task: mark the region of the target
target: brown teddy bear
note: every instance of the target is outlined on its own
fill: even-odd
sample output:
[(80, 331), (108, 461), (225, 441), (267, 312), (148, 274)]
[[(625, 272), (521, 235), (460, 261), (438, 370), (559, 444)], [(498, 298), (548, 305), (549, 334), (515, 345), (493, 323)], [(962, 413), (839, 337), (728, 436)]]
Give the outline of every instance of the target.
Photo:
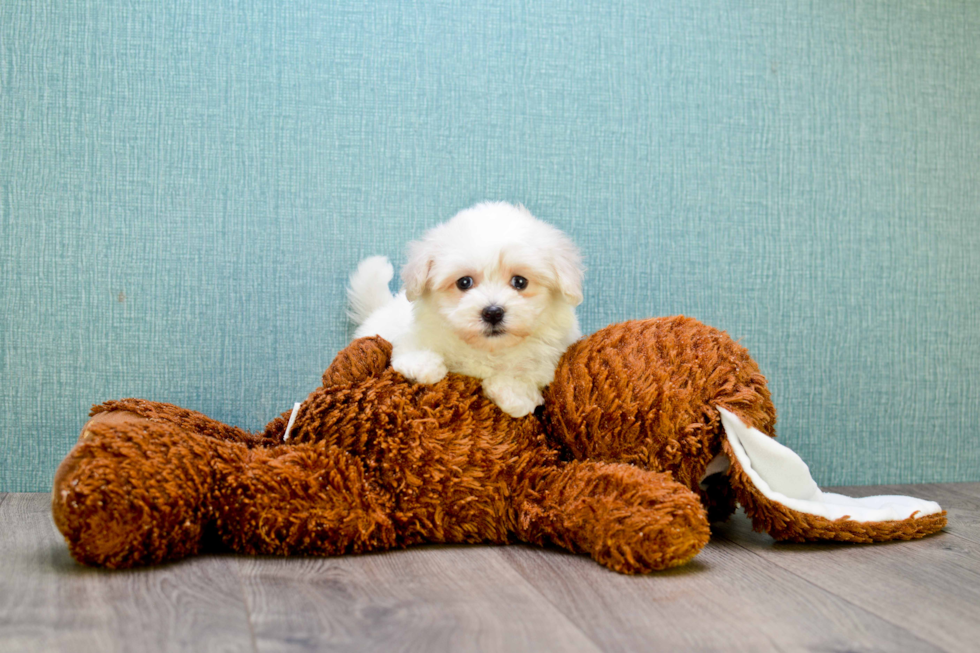
[(452, 374), (432, 386), (412, 383), (390, 368), (391, 345), (378, 337), (356, 340), (339, 354), (323, 375), (323, 383), (293, 413), (294, 422), (287, 432), (288, 413), (277, 418), (256, 435), (173, 405), (130, 399), (99, 404), (54, 478), (52, 514), (74, 557), (82, 563), (117, 568), (175, 560), (207, 549), (271, 555), (339, 555), (429, 543), (523, 542), (554, 545), (586, 554), (619, 573), (641, 573), (683, 564), (697, 554), (709, 538), (709, 520), (725, 520), (741, 502), (756, 527), (784, 540), (831, 539), (862, 542), (923, 537), (945, 526), (945, 513), (935, 504), (906, 497), (875, 497), (857, 500), (820, 492), (799, 457), (774, 441), (775, 412), (764, 379), (746, 350), (723, 333), (686, 317), (634, 321), (611, 326), (577, 342), (564, 354), (539, 412), (520, 419), (509, 418), (481, 393), (479, 380)]

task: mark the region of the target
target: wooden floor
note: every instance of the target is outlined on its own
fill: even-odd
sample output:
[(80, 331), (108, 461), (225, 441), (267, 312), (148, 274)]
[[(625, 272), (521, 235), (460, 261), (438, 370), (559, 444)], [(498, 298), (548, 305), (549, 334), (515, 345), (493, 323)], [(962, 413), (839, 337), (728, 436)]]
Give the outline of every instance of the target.
[(260, 559), (225, 555), (196, 558), (159, 568), (114, 573), (75, 565), (51, 520), (47, 494), (0, 494), (0, 651), (349, 651), (918, 651), (980, 651), (980, 483), (844, 489), (854, 495), (906, 493), (939, 501), (950, 513), (945, 533), (919, 541), (876, 545), (776, 544), (767, 536), (753, 533), (743, 515), (716, 529), (711, 544), (687, 567), (644, 577), (629, 577), (610, 572), (584, 557), (523, 546), (426, 547), (380, 554), (327, 559)]

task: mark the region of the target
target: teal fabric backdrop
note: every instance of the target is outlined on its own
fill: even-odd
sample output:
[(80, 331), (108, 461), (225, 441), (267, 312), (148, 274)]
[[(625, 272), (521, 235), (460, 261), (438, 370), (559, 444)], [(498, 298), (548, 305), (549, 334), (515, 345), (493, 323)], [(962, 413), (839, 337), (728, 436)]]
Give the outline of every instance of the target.
[(45, 490), (94, 402), (127, 395), (170, 401), (254, 430), (307, 394), (350, 333), (344, 314), (344, 278), (362, 256), (383, 252), (401, 263), (405, 242), (462, 208), (485, 198), (518, 201), (569, 232), (582, 247), (589, 267), (581, 317), (586, 331), (629, 318), (684, 313), (724, 329), (750, 347), (770, 381), (780, 416), (780, 438), (802, 455), (822, 484), (980, 480), (980, 109), (980, 3), (956, 0), (865, 2), (494, 1), (382, 2), (87, 0), (6, 0), (0, 4), (0, 371), (0, 491)]

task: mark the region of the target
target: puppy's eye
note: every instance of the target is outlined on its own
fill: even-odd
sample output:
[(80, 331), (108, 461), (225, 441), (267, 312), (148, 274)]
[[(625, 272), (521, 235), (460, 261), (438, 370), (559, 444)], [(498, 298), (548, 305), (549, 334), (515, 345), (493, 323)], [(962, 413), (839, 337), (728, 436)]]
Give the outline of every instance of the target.
[(511, 278), (510, 285), (518, 291), (525, 289), (528, 285), (528, 280), (522, 276), (516, 275)]
[(473, 278), (469, 276), (465, 276), (460, 278), (456, 282), (456, 286), (460, 291), (465, 291), (473, 287), (474, 283)]

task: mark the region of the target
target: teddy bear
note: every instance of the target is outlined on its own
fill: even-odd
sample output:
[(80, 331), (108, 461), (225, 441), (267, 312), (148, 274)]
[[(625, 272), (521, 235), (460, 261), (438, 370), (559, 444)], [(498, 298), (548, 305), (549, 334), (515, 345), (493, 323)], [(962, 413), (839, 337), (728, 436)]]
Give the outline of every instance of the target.
[(607, 327), (571, 345), (560, 361), (542, 407), (524, 418), (510, 418), (481, 393), (479, 380), (454, 374), (430, 386), (411, 382), (391, 368), (391, 345), (380, 337), (360, 338), (338, 353), (315, 390), (292, 411), (275, 417), (262, 432), (252, 433), (169, 404), (136, 399), (109, 401), (94, 407), (77, 443), (55, 472), (51, 513), (75, 560), (88, 565), (122, 568), (172, 561), (204, 551), (222, 550), (252, 555), (343, 555), (430, 543), (525, 543), (556, 547), (591, 556), (596, 562), (621, 573), (645, 573), (684, 564), (702, 550), (710, 536), (709, 522), (727, 519), (740, 503), (756, 528), (784, 541), (829, 540), (863, 542), (919, 538), (944, 528), (947, 515), (937, 504), (908, 497), (849, 498), (819, 490), (800, 457), (774, 440), (776, 413), (765, 380), (747, 350), (724, 333), (691, 318), (681, 316), (631, 321)]

